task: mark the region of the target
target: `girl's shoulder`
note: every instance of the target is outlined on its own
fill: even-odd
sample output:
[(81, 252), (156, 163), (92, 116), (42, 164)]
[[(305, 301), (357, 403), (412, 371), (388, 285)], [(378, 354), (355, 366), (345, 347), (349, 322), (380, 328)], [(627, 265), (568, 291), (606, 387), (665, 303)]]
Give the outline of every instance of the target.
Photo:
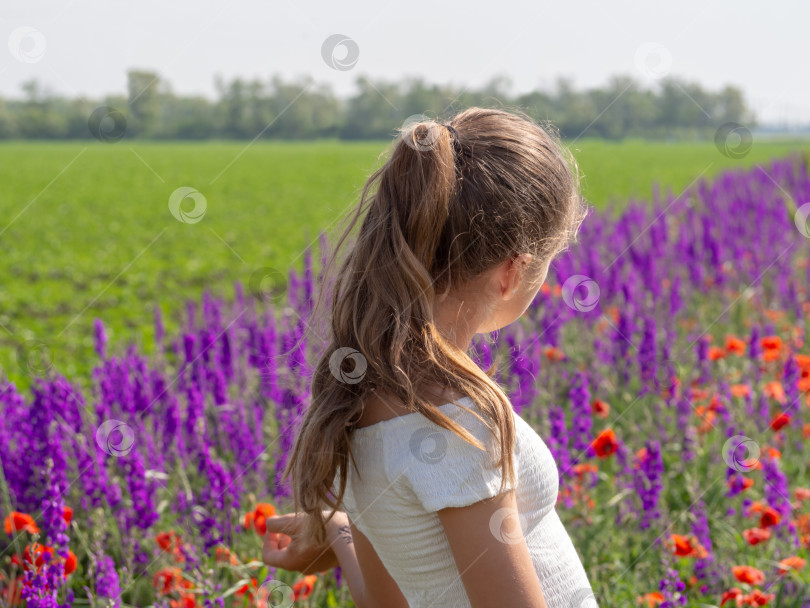
[[(414, 414), (415, 412), (408, 410), (404, 403), (396, 397), (381, 391), (374, 391), (362, 398), (362, 414), (354, 429), (360, 429), (375, 425), (391, 419)], [(446, 389), (440, 391), (435, 390), (425, 393), (422, 397), (436, 407), (441, 407), (451, 402), (463, 399), (465, 395)]]

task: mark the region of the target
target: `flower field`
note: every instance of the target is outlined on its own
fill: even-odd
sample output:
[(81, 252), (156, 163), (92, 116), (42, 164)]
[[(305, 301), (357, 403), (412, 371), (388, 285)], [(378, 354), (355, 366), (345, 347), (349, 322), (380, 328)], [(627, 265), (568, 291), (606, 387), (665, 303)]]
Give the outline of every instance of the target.
[[(810, 349), (806, 330), (810, 314), (810, 175), (806, 158), (799, 154), (697, 180), (683, 193), (592, 213), (583, 223), (578, 242), (552, 263), (548, 280), (522, 320), (495, 334), (477, 337), (471, 354), (483, 369), (497, 361), (496, 379), (506, 388), (516, 411), (536, 429), (555, 456), (561, 477), (558, 510), (582, 558), (600, 606), (810, 606), (810, 451)], [(259, 559), (265, 517), (291, 509), (290, 491), (281, 474), (300, 417), (307, 406), (310, 368), (325, 346), (309, 324), (325, 239), (320, 252), (307, 251), (304, 273), (290, 272), (286, 294), (279, 295), (258, 275), (227, 302), (207, 295), (187, 306), (179, 333), (166, 333), (159, 309), (153, 318), (156, 353), (148, 357), (131, 345), (108, 343), (103, 318), (95, 321), (96, 364), (89, 379), (66, 378), (37, 361), (27, 362), (36, 378), (25, 391), (0, 378), (0, 513), (4, 522), (0, 578), (0, 603), (10, 606), (158, 606), (169, 608), (256, 606), (351, 606), (339, 570), (308, 576), (266, 568)]]

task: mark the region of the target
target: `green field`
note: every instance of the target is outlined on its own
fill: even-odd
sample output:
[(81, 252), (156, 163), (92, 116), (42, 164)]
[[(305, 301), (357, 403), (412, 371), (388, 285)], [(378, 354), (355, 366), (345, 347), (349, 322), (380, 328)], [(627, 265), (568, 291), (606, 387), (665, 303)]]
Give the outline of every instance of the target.
[[(0, 145), (0, 244), (2, 251), (0, 303), (0, 366), (5, 375), (24, 387), (29, 381), (17, 362), (17, 345), (33, 339), (48, 345), (55, 370), (70, 377), (86, 376), (93, 362), (93, 318), (102, 318), (106, 325), (113, 345), (132, 340), (151, 350), (153, 306), (159, 303), (166, 316), (167, 330), (175, 329), (186, 298), (197, 298), (204, 290), (230, 297), (234, 281), (246, 283), (257, 268), (302, 269), (302, 251), (356, 203), (366, 177), (378, 164), (388, 142), (322, 142), (231, 143), (55, 143), (7, 142)], [(749, 167), (795, 150), (810, 151), (810, 141), (755, 142), (751, 152), (740, 160), (722, 156), (712, 142), (667, 144), (638, 141), (615, 143), (582, 139), (571, 146), (584, 174), (584, 195), (596, 206), (629, 198), (649, 199), (654, 182), (678, 194), (699, 175), (708, 177), (727, 167)], [(171, 192), (186, 185), (202, 192), (208, 206), (200, 222), (184, 224), (174, 218), (167, 207)]]

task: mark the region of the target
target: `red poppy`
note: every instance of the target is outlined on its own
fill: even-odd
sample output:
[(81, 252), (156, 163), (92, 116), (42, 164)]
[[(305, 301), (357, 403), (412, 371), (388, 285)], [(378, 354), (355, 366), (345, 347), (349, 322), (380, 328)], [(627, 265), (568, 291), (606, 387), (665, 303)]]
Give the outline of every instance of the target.
[(645, 606), (648, 608), (653, 608), (658, 605), (662, 603), (665, 599), (661, 592), (650, 592), (636, 598), (637, 603)]
[(40, 531), (34, 520), (30, 515), (15, 511), (4, 519), (4, 528), (6, 533), (10, 535), (16, 532), (27, 531), (32, 534), (38, 534)]
[(770, 530), (766, 528), (759, 528), (755, 527), (744, 530), (742, 534), (745, 540), (752, 546), (768, 540), (771, 536)]
[(743, 594), (741, 589), (735, 587), (723, 593), (721, 599), (720, 606), (724, 605), (731, 600), (735, 600), (736, 606), (741, 606), (742, 602), (741, 600)]
[(757, 586), (763, 583), (765, 579), (764, 574), (762, 571), (750, 566), (734, 566), (732, 569), (733, 574), (738, 581), (752, 585)]
[(734, 336), (730, 335), (726, 337), (726, 351), (731, 354), (739, 355), (740, 356), (745, 354), (746, 350), (746, 342)]
[(597, 416), (601, 418), (605, 418), (609, 415), (610, 409), (610, 405), (607, 403), (599, 399), (597, 399), (592, 402), (592, 412)]
[(725, 358), (727, 352), (722, 348), (713, 346), (708, 349), (708, 356), (709, 360), (714, 361)]
[(791, 419), (790, 415), (784, 412), (781, 412), (772, 419), (770, 423), (770, 428), (775, 431), (781, 430), (784, 426), (789, 425)]
[(65, 506), (63, 509), (63, 518), (66, 524), (69, 525), (71, 524), (73, 514), (73, 510), (70, 506)]
[(799, 570), (803, 569), (806, 563), (805, 560), (797, 556), (792, 556), (779, 561), (780, 574), (786, 574), (790, 569)]
[(275, 507), (271, 504), (267, 503), (258, 503), (254, 512), (253, 519), (254, 526), (257, 532), (260, 536), (264, 537), (266, 533), (266, 517), (273, 517), (276, 513)]
[(810, 500), (810, 489), (802, 487), (797, 487), (794, 492), (795, 494), (796, 500), (802, 502), (806, 500)]
[(238, 557), (226, 547), (222, 546), (217, 546), (215, 553), (215, 560), (218, 562), (226, 562), (232, 565), (238, 565), (239, 563)]
[(196, 608), (197, 605), (196, 600), (194, 595), (190, 593), (182, 593), (179, 600), (170, 600), (169, 604), (171, 608)]
[(193, 586), (191, 582), (183, 577), (179, 568), (167, 568), (161, 570), (156, 573), (153, 579), (153, 584), (156, 590), (159, 595), (165, 595), (181, 589), (187, 589)]
[(671, 534), (669, 541), (670, 548), (674, 554), (680, 557), (689, 557), (704, 558), (708, 555), (706, 550), (694, 536), (687, 536), (676, 534)]
[(783, 404), (786, 400), (784, 387), (781, 382), (777, 381), (772, 381), (765, 384), (763, 391), (766, 396), (770, 397), (779, 402)]
[(773, 350), (780, 351), (783, 346), (783, 342), (780, 336), (767, 336), (762, 338), (761, 339), (761, 345), (764, 350)]
[(614, 432), (612, 429), (608, 428), (599, 433), (595, 439), (591, 443), (591, 447), (599, 458), (606, 458), (615, 453), (618, 448), (618, 442)]
[(761, 515), (760, 522), (760, 527), (764, 528), (768, 528), (776, 525), (780, 522), (781, 518), (780, 513), (771, 507), (766, 507), (763, 511)]
[(318, 577), (313, 574), (311, 575), (307, 575), (292, 585), (293, 595), (293, 599), (295, 600), (308, 598), (311, 594)]
[(68, 556), (65, 560), (65, 565), (64, 563), (65, 571), (66, 576), (70, 574), (76, 570), (77, 564), (77, 557), (73, 552), (69, 550), (68, 552)]
[(735, 384), (730, 386), (730, 391), (732, 396), (739, 397), (747, 397), (751, 392), (750, 386), (746, 384)]
[(742, 597), (743, 605), (748, 606), (757, 607), (766, 606), (770, 601), (774, 599), (775, 595), (771, 593), (765, 593), (758, 589), (754, 589), (748, 594)]

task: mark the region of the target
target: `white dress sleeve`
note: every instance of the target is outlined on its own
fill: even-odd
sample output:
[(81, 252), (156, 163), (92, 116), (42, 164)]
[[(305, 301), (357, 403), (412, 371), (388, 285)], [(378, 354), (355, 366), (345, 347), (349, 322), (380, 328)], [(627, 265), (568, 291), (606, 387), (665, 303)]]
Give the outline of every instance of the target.
[[(433, 423), (422, 416), (416, 416), (420, 420), (409, 427), (405, 436), (401, 438), (398, 468), (405, 480), (405, 484), (426, 512), (434, 512), (444, 508), (466, 506), (499, 495), (502, 476), (500, 467), (496, 465), (497, 444), (492, 433), (478, 418), (459, 407), (445, 413), (466, 429), (484, 445), (486, 451), (476, 447), (454, 433)], [(508, 479), (503, 492), (515, 489)], [(514, 463), (517, 478), (517, 457)]]

